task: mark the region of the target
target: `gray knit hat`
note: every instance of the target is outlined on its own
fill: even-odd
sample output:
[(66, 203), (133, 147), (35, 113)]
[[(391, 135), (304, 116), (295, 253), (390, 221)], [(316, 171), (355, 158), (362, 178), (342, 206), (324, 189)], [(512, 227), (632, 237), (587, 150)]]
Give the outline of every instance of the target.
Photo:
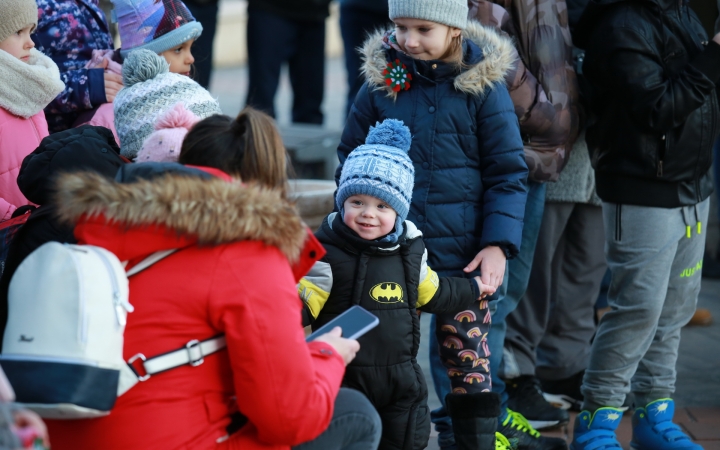
[(38, 9), (35, 0), (0, 0), (0, 42), (3, 41), (14, 33), (29, 25), (35, 25), (37, 28), (38, 20)]
[(350, 153), (343, 165), (336, 197), (338, 209), (342, 211), (344, 202), (352, 195), (368, 195), (382, 200), (396, 211), (400, 224), (406, 219), (409, 211), (414, 185), (414, 169), (412, 161), (408, 155), (411, 144), (411, 133), (401, 120), (387, 119), (370, 128), (365, 144), (358, 147)]
[(115, 127), (120, 140), (121, 154), (130, 159), (134, 159), (148, 136), (153, 133), (156, 121), (178, 103), (182, 103), (185, 108), (202, 120), (210, 116), (222, 113), (218, 102), (203, 88), (189, 77), (169, 72), (169, 66), (164, 58), (147, 49), (139, 49), (132, 52), (125, 61), (122, 68), (124, 87), (118, 93), (114, 101)]
[(469, 10), (467, 4), (467, 0), (389, 0), (389, 19), (394, 20), (397, 18), (409, 18), (426, 20), (461, 29), (466, 27)]

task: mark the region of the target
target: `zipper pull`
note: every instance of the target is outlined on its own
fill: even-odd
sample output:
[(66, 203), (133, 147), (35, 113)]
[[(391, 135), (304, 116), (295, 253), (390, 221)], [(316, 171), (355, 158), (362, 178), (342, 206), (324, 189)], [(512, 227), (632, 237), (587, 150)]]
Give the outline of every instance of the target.
[(115, 292), (113, 296), (113, 300), (115, 308), (116, 316), (119, 325), (124, 327), (126, 324), (126, 313), (134, 311), (134, 307), (130, 303), (125, 300), (121, 300), (119, 293)]
[(663, 162), (661, 159), (658, 163), (657, 173), (657, 177), (662, 177), (663, 175)]
[(699, 222), (698, 220), (697, 227), (697, 233), (698, 235), (701, 234), (702, 226), (702, 222)]
[(692, 230), (690, 225), (687, 225), (686, 228), (686, 236), (689, 240), (692, 236)]

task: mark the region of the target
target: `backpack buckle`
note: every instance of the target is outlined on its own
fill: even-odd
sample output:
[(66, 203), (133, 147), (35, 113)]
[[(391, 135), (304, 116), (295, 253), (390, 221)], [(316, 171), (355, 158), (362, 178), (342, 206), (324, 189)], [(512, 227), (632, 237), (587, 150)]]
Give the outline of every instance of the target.
[(187, 342), (185, 346), (187, 350), (188, 354), (189, 364), (194, 367), (201, 365), (204, 361), (204, 356), (200, 344), (200, 340), (194, 339), (188, 342)]
[[(139, 382), (144, 382), (152, 376), (146, 372), (144, 367), (144, 363), (147, 359), (144, 354), (138, 353), (130, 358), (127, 362), (128, 365), (132, 371), (137, 377)], [(140, 375), (140, 374), (133, 364), (138, 360), (142, 361), (139, 365), (145, 373), (145, 375)]]

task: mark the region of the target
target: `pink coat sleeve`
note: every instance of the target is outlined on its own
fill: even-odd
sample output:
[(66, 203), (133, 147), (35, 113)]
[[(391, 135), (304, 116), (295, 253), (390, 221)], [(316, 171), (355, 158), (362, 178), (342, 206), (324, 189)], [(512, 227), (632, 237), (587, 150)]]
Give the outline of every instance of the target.
[(16, 208), (16, 206), (11, 204), (4, 199), (0, 197), (0, 221), (4, 221), (10, 219), (12, 215)]
[(306, 344), (301, 321), (301, 304), (288, 260), (276, 249), (254, 241), (230, 245), (222, 254), (210, 296), (210, 319), (214, 325), (225, 332), (239, 409), (258, 430), (259, 439), (270, 444), (296, 445), (314, 439), (327, 428), (332, 417), (334, 404), (344, 373), (344, 362), (330, 345), (319, 343)]

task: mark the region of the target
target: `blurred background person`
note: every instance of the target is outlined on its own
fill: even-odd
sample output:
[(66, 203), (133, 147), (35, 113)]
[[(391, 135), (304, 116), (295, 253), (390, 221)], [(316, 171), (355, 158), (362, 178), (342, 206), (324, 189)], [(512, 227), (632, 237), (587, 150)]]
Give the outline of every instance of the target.
[(247, 39), (249, 82), (246, 104), (275, 117), (274, 103), (280, 77), (282, 65), (287, 64), (293, 94), (292, 123), (323, 124), (323, 115), (321, 108), (324, 92), (325, 58), (325, 20), (329, 15), (329, 0), (248, 0)]
[(348, 88), (346, 108), (347, 115), (364, 80), (360, 72), (361, 64), (360, 54), (358, 50), (364, 42), (368, 34), (378, 29), (385, 29), (390, 22), (388, 18), (388, 0), (340, 0), (340, 26), (344, 48), (344, 56), (347, 75), (347, 84)]

